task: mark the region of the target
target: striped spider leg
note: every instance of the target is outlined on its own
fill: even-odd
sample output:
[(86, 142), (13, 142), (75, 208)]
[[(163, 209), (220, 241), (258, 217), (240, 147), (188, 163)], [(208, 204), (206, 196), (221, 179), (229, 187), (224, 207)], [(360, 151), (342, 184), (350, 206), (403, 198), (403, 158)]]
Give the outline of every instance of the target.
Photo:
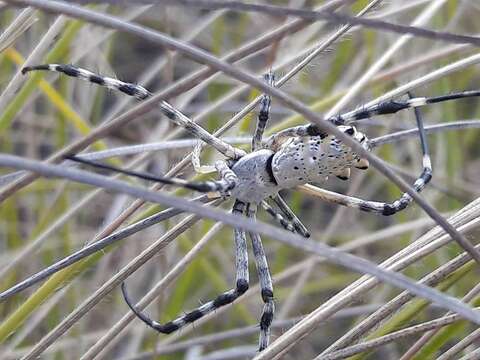
[[(274, 314), (275, 308), (273, 293), (273, 286), (267, 260), (261, 239), (258, 233), (249, 232), (249, 236), (251, 240), (255, 261), (261, 289), (261, 295), (264, 305), (260, 321), (259, 351), (260, 351), (266, 348), (269, 345), (270, 329)], [(249, 204), (247, 211), (247, 216), (252, 219), (256, 219), (256, 206), (253, 204)]]
[[(112, 78), (99, 75), (88, 70), (76, 67), (72, 65), (58, 64), (42, 64), (44, 65), (28, 66), (23, 68), (21, 73), (25, 74), (29, 72), (42, 70), (62, 73), (66, 75), (88, 81), (95, 84), (106, 87), (113, 90), (119, 91), (127, 95), (132, 96), (140, 100), (145, 100), (153, 95), (150, 91), (139, 85), (128, 83)], [(198, 138), (213, 147), (228, 158), (236, 159), (246, 154), (242, 149), (235, 148), (213, 136), (207, 131), (194, 122), (166, 101), (161, 101), (159, 105), (161, 112), (174, 123), (184, 128)]]
[[(271, 97), (266, 94), (263, 94), (260, 101), (260, 106), (256, 126), (252, 140), (252, 151), (256, 151), (262, 147), (262, 139), (269, 117), (270, 108), (271, 104)], [(265, 74), (264, 79), (267, 84), (271, 86), (275, 86), (275, 76), (271, 70)]]
[[(476, 97), (480, 97), (480, 90), (473, 90), (432, 97), (411, 97), (405, 101), (397, 100), (391, 100), (383, 101), (368, 107), (359, 107), (358, 109), (345, 113), (333, 116), (326, 120), (337, 126), (345, 126), (357, 121), (367, 119), (373, 116), (382, 115), (394, 114), (401, 110), (412, 109), (432, 104), (461, 99)], [(325, 135), (321, 129), (316, 124), (308, 124), (299, 126), (288, 128), (273, 135), (267, 140), (266, 146), (270, 148), (275, 148), (287, 138), (297, 136), (320, 136)]]
[[(144, 313), (136, 308), (133, 302), (130, 298), (127, 291), (125, 283), (122, 283), (121, 289), (126, 302), (132, 311), (145, 323), (154, 329), (161, 333), (168, 334), (173, 332), (183, 327), (188, 324), (193, 322), (223, 306), (233, 302), (248, 290), (249, 286), (248, 255), (245, 231), (238, 229), (234, 229), (235, 258), (236, 274), (235, 287), (221, 294), (214, 299), (172, 321), (162, 324), (151, 319)], [(236, 200), (233, 207), (232, 214), (240, 216), (246, 213), (246, 205), (243, 201)]]
[(311, 236), (308, 230), (305, 226), (298, 218), (295, 214), (290, 208), (282, 197), (278, 193), (276, 197), (272, 197), (273, 202), (276, 204), (279, 209), (292, 224), (296, 232), (307, 238)]

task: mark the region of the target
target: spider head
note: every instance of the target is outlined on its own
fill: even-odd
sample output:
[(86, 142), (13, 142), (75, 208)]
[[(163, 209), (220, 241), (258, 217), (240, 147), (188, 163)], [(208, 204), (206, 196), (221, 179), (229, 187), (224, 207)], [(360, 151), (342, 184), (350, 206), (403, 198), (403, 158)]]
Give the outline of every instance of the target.
[[(371, 147), (368, 139), (365, 134), (357, 130), (354, 126), (348, 125), (338, 126), (338, 129), (351, 137), (360, 143), (365, 150), (370, 151)], [(356, 168), (364, 170), (368, 169), (369, 165), (368, 159), (358, 158), (354, 165)]]

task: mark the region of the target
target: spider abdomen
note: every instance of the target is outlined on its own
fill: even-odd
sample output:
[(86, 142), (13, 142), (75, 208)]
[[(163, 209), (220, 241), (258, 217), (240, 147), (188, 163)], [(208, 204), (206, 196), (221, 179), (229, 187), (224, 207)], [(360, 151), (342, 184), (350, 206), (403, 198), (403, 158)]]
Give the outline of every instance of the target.
[(281, 188), (289, 188), (308, 183), (317, 183), (325, 181), (330, 175), (342, 176), (349, 173), (349, 168), (357, 161), (357, 157), (350, 148), (331, 136), (309, 136), (305, 137), (294, 137), (285, 142), (275, 154), (272, 161), (272, 171), (277, 182)]
[(271, 163), (275, 153), (267, 149), (261, 149), (248, 154), (238, 160), (231, 168), (238, 178), (237, 185), (231, 192), (231, 195), (240, 201), (256, 203), (257, 204), (268, 197), (276, 195), (281, 188), (279, 187), (271, 169)]

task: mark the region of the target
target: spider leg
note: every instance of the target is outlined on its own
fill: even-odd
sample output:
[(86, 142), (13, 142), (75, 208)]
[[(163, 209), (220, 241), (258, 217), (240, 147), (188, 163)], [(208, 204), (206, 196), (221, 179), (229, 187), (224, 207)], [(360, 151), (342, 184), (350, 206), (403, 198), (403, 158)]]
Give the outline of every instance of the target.
[(157, 182), (169, 185), (186, 188), (192, 190), (205, 193), (208, 192), (217, 192), (226, 193), (234, 188), (237, 183), (237, 177), (233, 171), (228, 166), (225, 161), (220, 160), (216, 162), (215, 166), (220, 175), (221, 180), (211, 181), (204, 181), (190, 182), (179, 178), (167, 177), (123, 169), (103, 163), (84, 159), (74, 156), (67, 156), (64, 158), (77, 162), (98, 168), (108, 170), (143, 179)]
[[(405, 206), (400, 209), (397, 209), (392, 213), (390, 209), (396, 202), (388, 203), (376, 201), (366, 200), (359, 198), (342, 194), (324, 189), (308, 184), (297, 187), (308, 193), (326, 202), (332, 203), (360, 210), (362, 211), (375, 213), (381, 215), (392, 215), (408, 206), (409, 202)], [(389, 210), (385, 210), (387, 206)]]
[[(248, 233), (251, 239), (254, 256), (261, 288), (261, 294), (264, 305), (261, 317), (260, 324), (259, 351), (263, 350), (268, 346), (273, 318), (275, 309), (272, 281), (267, 261), (260, 236), (256, 233)], [(247, 215), (251, 218), (255, 219), (256, 208), (250, 204)]]
[(103, 76), (90, 71), (67, 64), (43, 64), (41, 65), (29, 66), (22, 68), (22, 74), (33, 71), (47, 71), (63, 73), (68, 76), (77, 78), (115, 90), (119, 91), (127, 95), (135, 97), (139, 100), (144, 100), (152, 96), (152, 93), (143, 87), (135, 84), (128, 83), (112, 78)]
[(371, 212), (379, 214), (383, 214), (384, 208), (385, 203), (381, 202), (373, 201), (366, 200), (355, 197), (349, 196), (331, 191), (327, 190), (308, 184), (297, 187), (310, 194), (324, 201), (335, 204), (357, 209), (368, 212)]
[(432, 97), (416, 97), (410, 96), (409, 100), (404, 100), (392, 101), (394, 100), (383, 101), (369, 107), (362, 107), (347, 113), (335, 116), (327, 120), (339, 125), (347, 124), (355, 121), (369, 118), (376, 115), (380, 115), (393, 114), (401, 110), (412, 108), (416, 109), (421, 106), (465, 98), (480, 97), (480, 93), (479, 89), (474, 91), (467, 91)]
[[(125, 82), (112, 78), (103, 76), (92, 72), (88, 70), (76, 67), (72, 65), (58, 64), (46, 64), (42, 65), (30, 66), (22, 68), (22, 74), (32, 71), (42, 70), (62, 73), (66, 75), (88, 81), (95, 84), (119, 91), (127, 95), (135, 97), (139, 100), (145, 100), (153, 95), (150, 91), (139, 85)], [(163, 101), (159, 103), (162, 113), (177, 125), (181, 126), (198, 138), (210, 145), (227, 157), (236, 159), (245, 155), (245, 151), (233, 147), (229, 144), (215, 137), (167, 102)]]
[[(322, 197), (324, 200), (349, 207), (357, 208), (363, 211), (372, 212), (388, 216), (403, 210), (411, 203), (412, 199), (408, 193), (404, 193), (400, 198), (390, 203), (372, 201), (368, 201), (332, 192), (322, 189), (318, 189), (310, 185), (302, 186), (302, 188), (318, 197)], [(419, 130), (421, 146), (423, 155), (423, 169), (420, 175), (413, 184), (414, 190), (420, 193), (432, 178), (432, 170), (431, 161), (428, 150), (428, 144), (426, 138), (425, 131), (419, 109), (415, 108), (415, 112), (417, 124)]]
[[(244, 231), (239, 229), (234, 229), (235, 252), (236, 264), (236, 283), (234, 288), (223, 293), (218, 296), (213, 300), (206, 303), (196, 309), (185, 314), (172, 321), (162, 324), (150, 319), (143, 311), (138, 310), (128, 295), (125, 283), (122, 283), (121, 289), (125, 300), (127, 304), (134, 313), (138, 317), (146, 324), (159, 332), (166, 334), (172, 333), (188, 324), (193, 322), (223, 306), (233, 302), (248, 290), (249, 284), (248, 261), (248, 256), (246, 240), (246, 235)], [(241, 216), (245, 213), (246, 204), (240, 201), (236, 200), (231, 213)]]
[[(422, 156), (423, 169), (420, 175), (414, 183), (413, 186), (416, 192), (421, 192), (431, 179), (432, 177), (432, 168), (431, 161), (428, 149), (428, 144), (422, 117), (419, 109), (416, 106), (414, 109), (417, 126), (419, 130), (419, 134), (422, 152), (423, 158)], [(383, 215), (392, 215), (406, 208), (412, 201), (412, 197), (408, 193), (404, 193), (399, 199), (391, 203), (385, 203), (384, 206)], [(409, 94), (412, 100), (414, 99), (410, 93)]]
[[(270, 107), (271, 101), (271, 97), (267, 94), (263, 94), (260, 103), (260, 107), (257, 120), (256, 127), (252, 141), (252, 151), (259, 150), (262, 146), (262, 137), (269, 118)], [(264, 75), (264, 79), (267, 84), (274, 87), (274, 82), (275, 78), (273, 72), (271, 71)]]
[(277, 211), (265, 201), (263, 201), (260, 203), (263, 209), (270, 215), (286, 230), (295, 233), (296, 229), (293, 224), (289, 221), (281, 214)]
[(288, 220), (291, 221), (296, 231), (300, 234), (305, 237), (310, 237), (310, 234), (308, 230), (305, 226), (298, 218), (281, 196), (278, 193), (273, 199), (273, 200)]
[[(411, 97), (407, 100), (391, 100), (383, 101), (371, 106), (365, 107), (361, 107), (355, 110), (342, 114), (336, 115), (326, 120), (336, 125), (345, 125), (360, 120), (369, 118), (376, 115), (382, 115), (393, 114), (399, 111), (412, 108), (416, 109), (419, 107), (442, 102), (466, 98), (476, 97), (480, 97), (480, 90), (473, 90), (432, 97)], [(271, 147), (285, 138), (296, 136), (325, 136), (327, 135), (314, 124), (307, 124), (286, 129), (279, 132), (268, 139), (268, 143)]]

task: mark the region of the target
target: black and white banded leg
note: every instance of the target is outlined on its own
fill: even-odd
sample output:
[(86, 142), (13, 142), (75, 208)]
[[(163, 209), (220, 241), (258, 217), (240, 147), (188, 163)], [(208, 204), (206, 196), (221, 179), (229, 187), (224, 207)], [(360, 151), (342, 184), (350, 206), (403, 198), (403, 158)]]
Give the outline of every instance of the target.
[(275, 203), (285, 216), (292, 224), (295, 228), (296, 231), (304, 237), (310, 237), (310, 234), (308, 230), (305, 226), (298, 218), (285, 201), (280, 194), (278, 194), (272, 198)]
[[(392, 100), (384, 101), (368, 107), (361, 107), (355, 110), (342, 114), (336, 115), (326, 120), (338, 126), (343, 125), (347, 125), (353, 122), (372, 117), (372, 116), (394, 114), (402, 110), (421, 107), (426, 105), (465, 98), (480, 97), (480, 90), (474, 90), (433, 97), (421, 97), (411, 98), (407, 100)], [(290, 128), (280, 131), (268, 139), (269, 148), (274, 148), (276, 143), (281, 143), (282, 139), (298, 136), (327, 136), (316, 124), (308, 124)]]
[[(188, 324), (193, 322), (223, 306), (233, 302), (248, 290), (249, 284), (248, 259), (248, 255), (246, 239), (246, 235), (244, 231), (238, 229), (234, 229), (235, 254), (236, 270), (236, 280), (234, 288), (223, 293), (218, 296), (213, 300), (206, 303), (196, 309), (189, 312), (172, 321), (162, 324), (149, 318), (146, 314), (136, 308), (128, 294), (125, 283), (121, 286), (123, 295), (127, 304), (134, 313), (138, 317), (149, 326), (161, 333), (168, 334), (173, 332), (183, 327)], [(232, 213), (236, 215), (241, 216), (246, 212), (246, 204), (237, 200), (233, 207)]]
[(448, 101), (466, 98), (479, 97), (480, 95), (480, 90), (475, 90), (473, 91), (467, 91), (432, 97), (417, 97), (409, 96), (409, 100), (401, 100), (393, 101), (395, 100), (383, 101), (369, 107), (362, 107), (347, 113), (335, 116), (329, 119), (327, 119), (337, 125), (344, 125), (356, 121), (369, 118), (376, 115), (380, 115), (393, 114), (399, 111), (412, 108), (416, 109), (423, 106)]
[[(272, 281), (266, 257), (260, 236), (256, 233), (248, 232), (251, 239), (254, 256), (261, 289), (261, 295), (264, 305), (260, 321), (259, 351), (263, 350), (268, 346), (273, 318), (275, 309)], [(250, 204), (247, 211), (248, 211), (247, 216), (253, 219), (256, 219), (256, 209), (254, 205)]]
[[(124, 93), (124, 94), (135, 97), (139, 100), (145, 100), (153, 95), (150, 91), (139, 85), (125, 82), (112, 78), (103, 76), (92, 72), (88, 70), (76, 67), (72, 65), (58, 64), (43, 64), (45, 65), (27, 66), (22, 69), (23, 74), (33, 71), (42, 70), (62, 73), (68, 76), (77, 78)], [(161, 111), (166, 116), (175, 124), (184, 128), (195, 136), (216, 149), (228, 158), (237, 159), (247, 154), (243, 150), (236, 148), (225, 142), (213, 136), (207, 131), (186, 116), (167, 102), (162, 100), (159, 105)]]
[(66, 159), (91, 166), (97, 168), (111, 171), (143, 179), (160, 183), (184, 188), (204, 193), (211, 192), (219, 192), (225, 195), (237, 185), (237, 177), (233, 171), (228, 166), (225, 161), (220, 160), (215, 163), (216, 168), (220, 175), (220, 180), (190, 182), (179, 178), (168, 177), (123, 169), (103, 163), (84, 159), (76, 156), (65, 156)]
[(389, 203), (376, 201), (366, 200), (359, 198), (338, 193), (314, 186), (314, 185), (307, 184), (297, 187), (303, 190), (304, 192), (322, 200), (323, 201), (356, 209), (381, 215), (390, 215), (389, 213), (385, 213), (385, 205)]
[(294, 225), (275, 209), (269, 204), (264, 200), (260, 203), (260, 204), (265, 211), (270, 215), (271, 215), (273, 219), (285, 229), (288, 231), (295, 233), (296, 229)]
[[(263, 94), (260, 102), (260, 106), (255, 130), (254, 135), (252, 139), (252, 151), (259, 150), (262, 146), (262, 139), (264, 131), (268, 122), (271, 102), (271, 97), (267, 94)], [(274, 75), (272, 70), (264, 75), (264, 79), (267, 84), (274, 87)]]
[[(428, 144), (423, 122), (419, 107), (414, 107), (415, 116), (419, 134), (422, 152), (422, 162), (423, 168), (422, 172), (413, 185), (416, 192), (421, 192), (431, 179), (432, 177), (432, 168), (430, 154), (429, 156)], [(383, 215), (392, 215), (406, 208), (412, 201), (412, 197), (408, 193), (404, 193), (399, 199), (389, 204), (388, 203), (384, 204)], [(412, 100), (414, 99), (410, 93), (409, 94)]]

